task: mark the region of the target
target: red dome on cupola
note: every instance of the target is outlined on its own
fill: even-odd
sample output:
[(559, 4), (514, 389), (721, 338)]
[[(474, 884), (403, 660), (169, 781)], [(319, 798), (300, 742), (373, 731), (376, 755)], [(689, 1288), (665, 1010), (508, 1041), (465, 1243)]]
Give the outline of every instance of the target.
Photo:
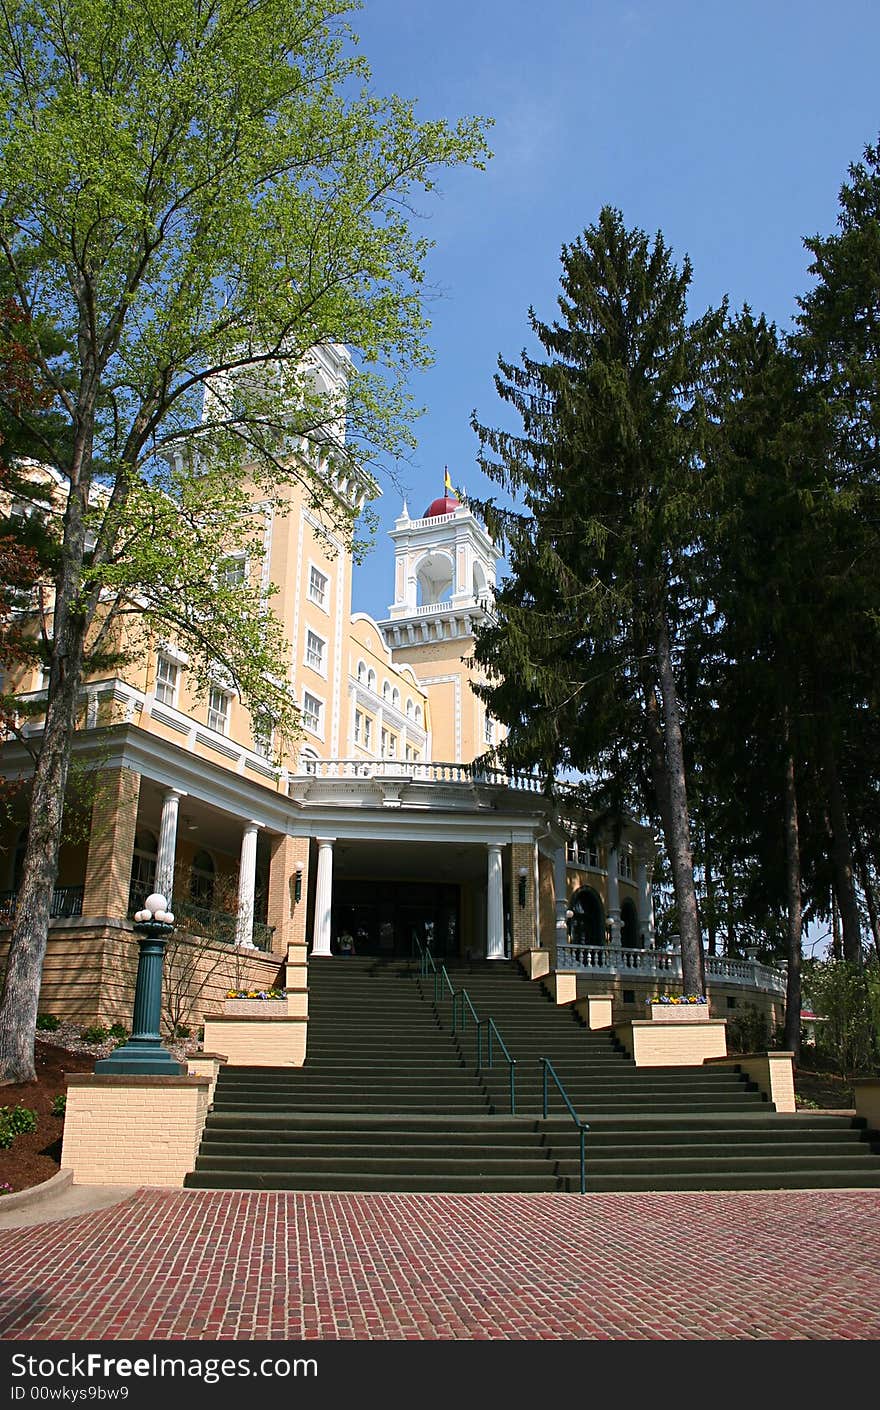
[(423, 517), (437, 517), (453, 513), (461, 506), (458, 500), (446, 495), (444, 497), (434, 500), (426, 510)]

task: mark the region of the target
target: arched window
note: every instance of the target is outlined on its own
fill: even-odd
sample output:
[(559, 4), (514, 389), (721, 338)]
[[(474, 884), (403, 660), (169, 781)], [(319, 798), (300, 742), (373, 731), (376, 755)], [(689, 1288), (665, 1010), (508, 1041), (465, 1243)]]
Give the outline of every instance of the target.
[(135, 834), (130, 881), (129, 904), (130, 913), (141, 909), (147, 897), (155, 891), (158, 847), (158, 840), (153, 832), (143, 829), (138, 829)]
[(639, 948), (638, 916), (636, 907), (632, 900), (626, 898), (621, 907), (621, 945), (629, 948)]
[(395, 686), (392, 691), (392, 705), (398, 709), (400, 705), (400, 690)]
[(358, 682), (362, 683), (366, 681), (366, 666), (363, 661), (359, 661), (357, 667), (357, 678)]
[(383, 683), (383, 699), (387, 701), (391, 700), (391, 687), (389, 682), (386, 679)]
[(416, 704), (415, 708), (414, 713), (415, 724), (421, 725), (422, 721), (422, 710), (420, 706)]
[(571, 938), (573, 944), (600, 946), (605, 943), (605, 918), (602, 903), (597, 893), (587, 886), (579, 890), (572, 898), (570, 908), (573, 913), (571, 921)]
[(367, 675), (367, 684), (368, 688), (375, 691), (377, 679), (375, 669), (369, 668)]
[(191, 901), (196, 905), (209, 910), (213, 905), (216, 868), (213, 859), (207, 851), (201, 850), (194, 856), (190, 871), (189, 888)]
[(408, 698), (406, 704), (406, 715), (408, 719), (414, 719), (414, 708), (412, 699)]

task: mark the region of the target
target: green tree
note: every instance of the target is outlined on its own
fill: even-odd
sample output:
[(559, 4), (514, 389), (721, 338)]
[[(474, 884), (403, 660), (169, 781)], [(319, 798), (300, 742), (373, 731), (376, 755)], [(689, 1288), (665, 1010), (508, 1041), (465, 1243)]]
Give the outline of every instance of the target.
[[(0, 253), (29, 326), (29, 352), (64, 424), (17, 409), (43, 459), (62, 474), (67, 487), (55, 574), (46, 717), (34, 773), (31, 822), (0, 1015), (0, 1082), (33, 1077), (33, 1036), (79, 687), (96, 654), (113, 648), (115, 623), (134, 608), (181, 637), (202, 680), (213, 662), (225, 666), (249, 708), (267, 708), (288, 731), (297, 723), (293, 702), (273, 681), (283, 645), (280, 630), (257, 591), (235, 594), (213, 585), (216, 551), (250, 542), (254, 501), (276, 502), (288, 480), (299, 477), (334, 530), (351, 535), (351, 520), (327, 485), (334, 475), (362, 477), (369, 459), (409, 444), (411, 407), (403, 389), (409, 370), (428, 361), (421, 290), (427, 242), (411, 230), (411, 205), (445, 167), (485, 159), (483, 122), (417, 122), (411, 103), (373, 94), (366, 64), (354, 51), (344, 0), (151, 0), (132, 7), (105, 0), (4, 0), (0, 48)], [(344, 343), (354, 351), (346, 387), (319, 384), (311, 354)]]
[[(867, 145), (861, 162), (849, 166), (849, 179), (841, 186), (837, 232), (804, 241), (813, 258), (810, 268), (815, 286), (800, 300), (794, 344), (806, 380), (824, 405), (831, 432), (827, 482), (836, 509), (834, 531), (827, 534), (821, 564), (827, 589), (823, 622), (825, 645), (824, 671), (813, 684), (815, 705), (822, 722), (821, 766), (826, 790), (834, 886), (842, 923), (844, 959), (857, 967), (862, 961), (861, 921), (857, 895), (857, 833), (853, 835), (853, 817), (876, 820), (876, 772), (865, 767), (866, 757), (877, 760), (873, 723), (876, 719), (880, 609), (875, 572), (880, 516), (880, 145)], [(866, 798), (866, 786), (875, 797)]]
[(647, 779), (663, 831), (678, 914), (685, 989), (699, 994), (705, 990), (702, 943), (695, 887), (680, 690), (681, 647), (693, 622), (691, 566), (699, 536), (707, 423), (702, 401), (724, 318), (723, 309), (689, 323), (686, 307), (690, 262), (677, 269), (662, 238), (626, 228), (620, 213), (608, 206), (574, 244), (563, 247), (559, 321), (547, 325), (530, 310), (531, 328), (548, 357), (540, 361), (524, 353), (520, 366), (499, 359), (496, 389), (522, 420), (522, 434), (474, 423), (482, 446), (481, 466), (504, 490), (522, 495), (526, 513), (500, 509), (494, 501), (479, 505), (492, 531), (509, 544), (515, 580), (501, 588), (498, 621), (481, 636), (475, 652), (492, 680), (485, 693), (494, 714), (512, 729), (508, 751), (548, 766), (562, 758), (593, 778), (593, 787), (618, 805)]

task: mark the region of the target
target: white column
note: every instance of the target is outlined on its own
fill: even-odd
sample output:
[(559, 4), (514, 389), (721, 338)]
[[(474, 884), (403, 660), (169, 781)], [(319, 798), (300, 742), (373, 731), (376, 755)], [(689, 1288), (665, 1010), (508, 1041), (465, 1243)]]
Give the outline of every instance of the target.
[(333, 844), (336, 839), (317, 838), (318, 853), (315, 909), (311, 955), (330, 957), (333, 859)]
[(554, 856), (554, 867), (555, 923), (555, 943), (557, 948), (570, 943), (566, 914), (568, 907), (566, 891), (566, 850), (564, 845), (556, 849)]
[(238, 906), (236, 920), (236, 945), (245, 948), (255, 948), (253, 938), (255, 881), (256, 877), (257, 845), (258, 823), (251, 821), (246, 824), (242, 837), (240, 856), (238, 898)]
[(619, 946), (621, 942), (621, 921), (618, 876), (618, 850), (610, 846), (608, 850), (607, 875), (607, 915), (610, 931), (610, 941), (613, 946)]
[(501, 848), (500, 844), (488, 844), (487, 909), (487, 959), (504, 959), (503, 909), (503, 877)]
[(646, 859), (640, 856), (637, 860), (638, 914), (640, 937), (640, 946), (644, 948), (653, 948), (655, 944), (655, 924), (651, 878)]
[(187, 794), (175, 789), (168, 789), (163, 798), (158, 847), (156, 874), (156, 891), (164, 896), (169, 903), (172, 901), (175, 864), (179, 801)]

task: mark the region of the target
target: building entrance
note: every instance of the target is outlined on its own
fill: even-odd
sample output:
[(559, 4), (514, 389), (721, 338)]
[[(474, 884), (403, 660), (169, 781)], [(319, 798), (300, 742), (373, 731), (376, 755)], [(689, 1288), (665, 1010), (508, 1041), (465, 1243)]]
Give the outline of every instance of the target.
[(334, 882), (331, 933), (331, 949), (338, 953), (338, 936), (346, 930), (353, 936), (356, 955), (392, 956), (408, 957), (414, 953), (416, 937), (422, 945), (428, 943), (434, 956), (452, 958), (460, 955), (460, 887), (449, 884), (365, 880), (347, 880)]

